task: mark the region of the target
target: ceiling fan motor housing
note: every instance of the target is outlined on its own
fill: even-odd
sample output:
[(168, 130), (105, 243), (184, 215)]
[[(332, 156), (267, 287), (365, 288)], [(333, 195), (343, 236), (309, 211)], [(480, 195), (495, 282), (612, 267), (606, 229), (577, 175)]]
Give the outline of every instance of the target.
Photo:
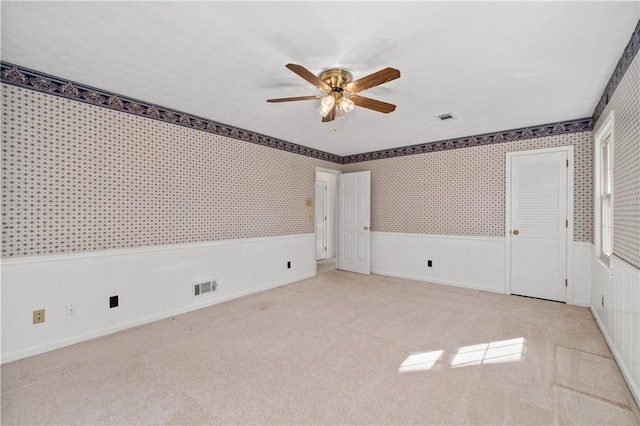
[(332, 87), (333, 91), (343, 92), (343, 86), (352, 81), (352, 75), (348, 71), (341, 69), (330, 69), (325, 71), (320, 74), (319, 78), (330, 86)]

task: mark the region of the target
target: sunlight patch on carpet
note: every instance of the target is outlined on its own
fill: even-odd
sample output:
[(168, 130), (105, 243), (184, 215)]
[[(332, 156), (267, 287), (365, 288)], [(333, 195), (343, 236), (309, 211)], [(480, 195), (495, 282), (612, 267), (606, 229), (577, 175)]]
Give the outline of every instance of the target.
[(521, 361), (525, 344), (525, 339), (521, 337), (513, 339), (498, 341), (463, 347), (459, 348), (456, 354), (452, 359), (450, 364), (452, 368), (481, 365), (494, 364)]
[(423, 352), (418, 352), (410, 354), (404, 361), (398, 369), (398, 372), (404, 373), (406, 372), (425, 371), (432, 368), (440, 358), (443, 352), (442, 350), (435, 350), (437, 351)]

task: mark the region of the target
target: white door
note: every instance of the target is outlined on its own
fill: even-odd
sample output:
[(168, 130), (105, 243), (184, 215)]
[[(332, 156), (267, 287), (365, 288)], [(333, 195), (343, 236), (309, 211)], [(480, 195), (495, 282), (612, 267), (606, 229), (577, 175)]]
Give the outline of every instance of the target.
[(340, 174), (338, 187), (339, 197), (339, 238), (338, 269), (366, 274), (370, 274), (370, 171)]
[(326, 207), (327, 201), (327, 183), (322, 181), (316, 181), (315, 198), (315, 207), (316, 251), (316, 260), (325, 259), (327, 256), (327, 211)]
[(510, 196), (511, 204), (509, 233), (511, 253), (511, 293), (521, 295), (566, 302), (567, 268), (567, 229), (568, 225), (567, 208), (567, 163), (568, 155), (566, 151), (541, 153), (523, 153), (510, 156)]

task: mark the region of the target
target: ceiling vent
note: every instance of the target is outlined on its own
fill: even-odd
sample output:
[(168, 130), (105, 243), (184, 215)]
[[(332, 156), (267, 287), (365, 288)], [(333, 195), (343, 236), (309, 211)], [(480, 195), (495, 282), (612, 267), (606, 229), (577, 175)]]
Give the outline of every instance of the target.
[(455, 119), (455, 118), (451, 113), (448, 113), (444, 114), (437, 116), (441, 121), (447, 121)]

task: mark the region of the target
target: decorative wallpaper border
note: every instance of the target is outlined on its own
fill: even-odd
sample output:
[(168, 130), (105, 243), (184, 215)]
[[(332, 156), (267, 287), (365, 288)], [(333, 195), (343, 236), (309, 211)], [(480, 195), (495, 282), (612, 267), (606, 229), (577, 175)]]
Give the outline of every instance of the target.
[(623, 53), (615, 68), (595, 109), (593, 115), (593, 122), (596, 123), (605, 109), (615, 91), (633, 60), (640, 50), (640, 20), (639, 20)]
[(340, 164), (341, 157), (336, 155), (231, 126), (200, 117), (108, 92), (75, 82), (58, 78), (50, 75), (5, 62), (0, 62), (1, 76), (1, 81), (5, 83), (107, 108), (199, 130), (294, 153)]
[(591, 130), (593, 127), (593, 122), (590, 117), (581, 119), (549, 124), (485, 134), (414, 145), (342, 157), (342, 164), (347, 164), (373, 160), (454, 149), (500, 143), (509, 142), (517, 140), (535, 138)]
[(0, 62), (0, 76), (3, 83), (9, 84), (135, 115), (170, 123), (294, 153), (340, 164), (347, 164), (378, 159), (425, 153), (476, 146), (569, 133), (592, 130), (594, 121), (590, 118), (585, 118), (543, 125), (539, 125), (522, 128), (408, 146), (346, 156), (340, 156), (220, 123), (207, 119), (112, 93), (5, 62)]

